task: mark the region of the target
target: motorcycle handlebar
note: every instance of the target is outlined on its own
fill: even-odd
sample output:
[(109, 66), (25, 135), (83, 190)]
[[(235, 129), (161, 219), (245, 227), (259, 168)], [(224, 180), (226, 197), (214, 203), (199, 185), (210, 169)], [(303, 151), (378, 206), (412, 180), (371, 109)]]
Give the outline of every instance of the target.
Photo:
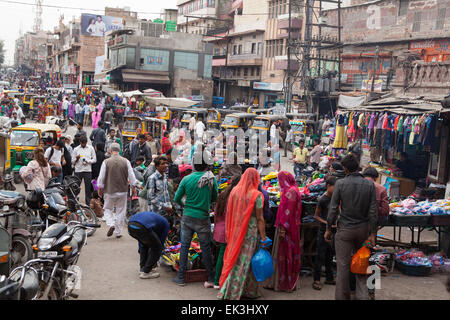
[(86, 224), (85, 226), (89, 228), (101, 228), (101, 225), (99, 224)]
[(15, 215), (17, 213), (13, 212), (9, 212), (11, 213), (0, 214), (0, 218), (3, 218)]

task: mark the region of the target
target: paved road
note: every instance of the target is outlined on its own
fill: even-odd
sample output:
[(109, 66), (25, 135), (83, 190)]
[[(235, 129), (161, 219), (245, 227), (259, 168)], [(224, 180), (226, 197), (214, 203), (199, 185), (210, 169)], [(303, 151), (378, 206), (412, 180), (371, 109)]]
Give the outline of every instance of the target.
[[(107, 228), (103, 223), (102, 228), (97, 230), (93, 237), (88, 238), (88, 245), (84, 247), (78, 264), (83, 269), (82, 288), (78, 290), (79, 299), (90, 300), (108, 300), (112, 299), (139, 300), (157, 299), (162, 300), (182, 300), (186, 299), (201, 300), (216, 300), (217, 291), (213, 289), (204, 289), (201, 282), (189, 284), (185, 287), (179, 287), (171, 281), (175, 274), (171, 269), (161, 266), (158, 270), (162, 276), (158, 279), (142, 280), (138, 278), (139, 266), (139, 256), (137, 250), (137, 242), (125, 232), (123, 238), (119, 239), (106, 237)], [(384, 300), (416, 299), (421, 300), (448, 300), (449, 296), (444, 285), (447, 276), (437, 274), (430, 277), (408, 277), (395, 271), (382, 277), (381, 284), (381, 290), (376, 291), (377, 299)], [(262, 300), (285, 300), (289, 299), (302, 300), (334, 299), (334, 286), (325, 285), (321, 291), (313, 290), (311, 286), (313, 281), (311, 276), (305, 276), (300, 279), (297, 292), (291, 293), (278, 293), (268, 290), (262, 289)], [(436, 235), (431, 232), (423, 232), (423, 241), (436, 240)], [(282, 169), (292, 171), (292, 166), (282, 157)], [(392, 239), (392, 228), (386, 228), (379, 232)], [(410, 232), (403, 230), (403, 239), (410, 239)], [(75, 129), (71, 128), (68, 133), (74, 137)], [(80, 197), (85, 198), (83, 189)], [(92, 130), (88, 128), (88, 136)]]

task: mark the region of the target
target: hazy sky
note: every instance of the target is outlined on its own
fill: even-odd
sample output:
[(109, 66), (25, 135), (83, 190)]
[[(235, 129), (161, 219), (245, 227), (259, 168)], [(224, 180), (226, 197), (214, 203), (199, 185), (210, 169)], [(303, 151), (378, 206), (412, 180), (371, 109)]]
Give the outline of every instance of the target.
[[(129, 1), (120, 0), (43, 0), (43, 12), (42, 17), (44, 30), (53, 30), (58, 23), (60, 15), (64, 14), (65, 21), (66, 23), (74, 17), (78, 17), (83, 13), (87, 13), (104, 14), (104, 7), (130, 7), (131, 11), (137, 11), (139, 18), (151, 19), (159, 17), (162, 8), (176, 8), (176, 4), (177, 0), (127, 0)], [(35, 15), (34, 10), (35, 6), (7, 2), (17, 2), (35, 4), (35, 0), (4, 0), (0, 0), (0, 39), (5, 41), (6, 56), (5, 61), (6, 64), (13, 64), (14, 56), (15, 41), (19, 36), (19, 30), (22, 29), (23, 33), (33, 30), (34, 19)], [(84, 8), (84, 10), (76, 9), (69, 9), (45, 7), (45, 5), (69, 7), (74, 8)], [(103, 10), (103, 13), (99, 11), (89, 10), (90, 9)], [(145, 13), (158, 13), (156, 14), (147, 14)]]

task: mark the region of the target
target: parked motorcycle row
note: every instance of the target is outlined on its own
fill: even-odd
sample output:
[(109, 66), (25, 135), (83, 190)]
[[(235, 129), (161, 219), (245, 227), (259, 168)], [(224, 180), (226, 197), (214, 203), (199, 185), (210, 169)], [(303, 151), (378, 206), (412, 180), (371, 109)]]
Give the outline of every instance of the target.
[(0, 300), (60, 300), (78, 297), (73, 291), (78, 288), (81, 280), (81, 269), (76, 265), (82, 249), (86, 243), (87, 237), (93, 235), (100, 226), (94, 212), (87, 206), (80, 203), (78, 196), (80, 192), (81, 181), (76, 176), (70, 176), (65, 178), (62, 184), (53, 179), (45, 190), (30, 191), (25, 195), (10, 191), (0, 191)]

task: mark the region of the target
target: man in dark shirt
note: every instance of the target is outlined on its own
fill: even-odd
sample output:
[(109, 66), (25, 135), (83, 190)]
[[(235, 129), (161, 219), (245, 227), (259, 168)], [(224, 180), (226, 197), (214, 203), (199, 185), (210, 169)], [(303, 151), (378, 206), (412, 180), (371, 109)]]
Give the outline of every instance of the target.
[(142, 156), (145, 158), (145, 166), (148, 166), (152, 161), (152, 154), (150, 149), (146, 142), (146, 136), (142, 134), (139, 134), (137, 138), (138, 138), (138, 143), (133, 144), (131, 148), (131, 162), (132, 166), (135, 166), (137, 157)]
[(166, 219), (158, 214), (151, 212), (143, 212), (134, 215), (129, 219), (128, 230), (129, 234), (139, 242), (140, 264), (140, 272), (139, 277), (142, 279), (151, 279), (158, 278), (160, 274), (151, 270), (157, 266), (157, 262), (161, 256), (162, 251), (164, 248), (164, 244), (169, 231), (169, 225)]
[[(327, 221), (327, 230), (325, 234), (325, 239), (331, 243), (332, 231), (332, 226), (337, 223), (337, 232), (335, 238), (335, 242), (337, 269), (336, 300), (350, 300), (350, 284), (349, 280), (351, 260), (354, 253), (361, 248), (366, 241), (375, 246), (376, 233), (377, 231), (377, 217), (376, 213), (377, 207), (375, 187), (373, 183), (367, 180), (358, 172), (359, 164), (353, 155), (348, 155), (342, 160), (342, 164), (347, 175), (347, 177), (336, 182), (335, 187), (331, 201)], [(367, 275), (356, 275), (356, 298), (368, 300)]]
[(318, 199), (318, 203), (314, 217), (320, 224), (317, 240), (317, 250), (315, 259), (313, 288), (316, 290), (321, 290), (322, 286), (320, 282), (320, 278), (323, 264), (325, 264), (326, 272), (326, 279), (325, 284), (335, 285), (333, 270), (333, 252), (332, 247), (329, 243), (325, 241), (324, 235), (326, 231), (327, 221), (329, 206), (337, 178), (333, 176), (329, 176), (326, 180), (327, 192)]
[(180, 178), (180, 174), (178, 165), (173, 162), (172, 157), (173, 148), (170, 148), (167, 152), (166, 157), (168, 160), (168, 179), (171, 180), (178, 178)]

